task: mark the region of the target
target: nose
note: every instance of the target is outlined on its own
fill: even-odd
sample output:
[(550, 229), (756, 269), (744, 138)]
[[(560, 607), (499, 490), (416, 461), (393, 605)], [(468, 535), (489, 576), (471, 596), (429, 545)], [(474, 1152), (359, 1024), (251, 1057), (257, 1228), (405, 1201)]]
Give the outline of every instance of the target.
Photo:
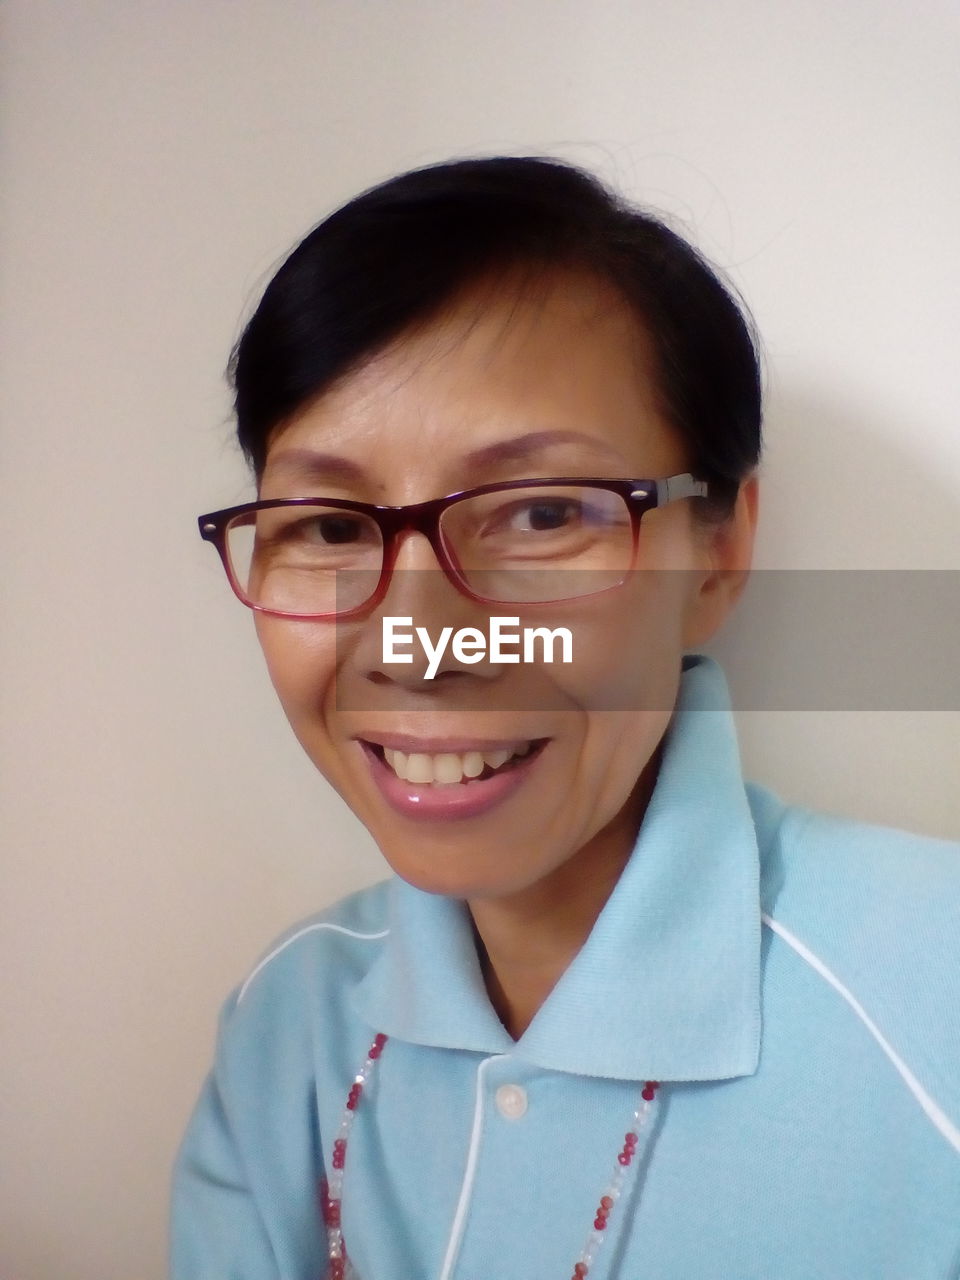
[(465, 595), (449, 580), (427, 536), (419, 531), (406, 531), (399, 535), (392, 574), (382, 601), (369, 617), (358, 653), (369, 679), (377, 683), (388, 681), (410, 688), (434, 691), (451, 676), (490, 677), (496, 673), (487, 661), (469, 666), (458, 661), (448, 644), (431, 678), (426, 678), (430, 662), (423, 645), (416, 643), (402, 651), (412, 657), (412, 662), (389, 662), (384, 659), (384, 618), (410, 618), (404, 629), (414, 634), (417, 627), (424, 628), (435, 645), (445, 628), (451, 628), (451, 635), (466, 626), (487, 632), (489, 611)]
[(414, 625), (431, 627), (454, 624), (454, 619), (471, 610), (469, 601), (449, 580), (429, 538), (422, 531), (406, 530), (397, 535), (390, 580), (379, 612), (393, 615), (402, 614), (414, 616)]
[(397, 534), (393, 555), (394, 570), (422, 570), (431, 569), (442, 571), (440, 562), (428, 536), (422, 530), (407, 528)]

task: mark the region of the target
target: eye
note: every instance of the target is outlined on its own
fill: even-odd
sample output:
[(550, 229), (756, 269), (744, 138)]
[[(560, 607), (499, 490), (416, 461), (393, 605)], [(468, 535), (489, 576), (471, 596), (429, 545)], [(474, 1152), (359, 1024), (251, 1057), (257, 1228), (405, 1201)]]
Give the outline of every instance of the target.
[(583, 514), (581, 501), (561, 496), (525, 500), (505, 507), (498, 515), (497, 524), (514, 531), (547, 532), (569, 528), (579, 523)]
[(318, 547), (348, 545), (359, 542), (370, 536), (369, 522), (362, 517), (346, 511), (327, 511), (303, 515), (297, 514), (277, 521), (273, 528), (263, 530), (272, 541)]
[(359, 539), (363, 532), (364, 522), (348, 513), (326, 514), (303, 521), (303, 537), (313, 538), (324, 543), (334, 545), (342, 545)]

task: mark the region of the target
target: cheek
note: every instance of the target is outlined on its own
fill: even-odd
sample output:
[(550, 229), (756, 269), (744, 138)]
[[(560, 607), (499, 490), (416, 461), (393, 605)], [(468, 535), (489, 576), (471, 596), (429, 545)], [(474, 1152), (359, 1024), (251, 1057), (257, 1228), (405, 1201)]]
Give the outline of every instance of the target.
[(552, 666), (553, 678), (569, 699), (584, 710), (618, 713), (670, 714), (674, 706), (682, 654), (688, 591), (691, 584), (689, 575), (681, 570), (654, 573), (644, 572), (601, 602), (598, 597), (589, 611), (583, 609), (580, 616), (567, 620), (573, 637), (573, 663)]
[[(598, 797), (602, 797), (606, 805), (616, 808), (628, 797), (639, 777), (654, 756), (670, 723), (673, 707), (664, 707), (593, 714), (589, 718), (588, 734), (584, 743), (583, 758), (591, 786)], [(669, 700), (665, 691), (664, 702)]]
[(308, 727), (310, 721), (321, 716), (325, 701), (332, 693), (337, 667), (336, 645), (334, 628), (312, 622), (300, 622), (257, 615), (256, 630), (272, 683), (290, 722), (301, 737), (301, 726)]
[(587, 726), (576, 765), (583, 791), (601, 824), (611, 820), (627, 803), (640, 777), (659, 747), (673, 714), (679, 687), (685, 614), (691, 580), (687, 571), (672, 571), (640, 574), (620, 591), (573, 625), (575, 662), (556, 678), (569, 698), (587, 713)]

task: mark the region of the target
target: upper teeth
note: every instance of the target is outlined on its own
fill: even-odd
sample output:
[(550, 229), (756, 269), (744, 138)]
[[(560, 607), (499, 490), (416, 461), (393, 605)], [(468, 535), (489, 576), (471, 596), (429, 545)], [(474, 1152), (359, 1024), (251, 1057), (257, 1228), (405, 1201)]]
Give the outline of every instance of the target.
[(400, 779), (417, 784), (447, 784), (460, 783), (464, 777), (475, 778), (482, 774), (485, 764), (496, 770), (514, 756), (526, 755), (532, 747), (532, 742), (527, 742), (515, 748), (508, 748), (485, 751), (473, 750), (462, 753), (408, 753), (384, 747), (384, 757)]

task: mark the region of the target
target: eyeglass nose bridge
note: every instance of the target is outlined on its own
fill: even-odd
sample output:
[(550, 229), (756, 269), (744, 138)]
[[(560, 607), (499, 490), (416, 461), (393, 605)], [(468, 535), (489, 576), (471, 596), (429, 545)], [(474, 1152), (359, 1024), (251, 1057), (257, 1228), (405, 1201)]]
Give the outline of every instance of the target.
[(420, 533), (428, 541), (438, 565), (446, 578), (460, 593), (471, 599), (475, 598), (462, 576), (460, 569), (443, 543), (440, 527), (441, 516), (452, 501), (448, 498), (439, 498), (400, 507), (381, 507), (376, 511), (383, 541), (383, 560), (380, 579), (370, 604), (379, 604), (388, 591), (399, 555), (403, 534), (410, 532)]

